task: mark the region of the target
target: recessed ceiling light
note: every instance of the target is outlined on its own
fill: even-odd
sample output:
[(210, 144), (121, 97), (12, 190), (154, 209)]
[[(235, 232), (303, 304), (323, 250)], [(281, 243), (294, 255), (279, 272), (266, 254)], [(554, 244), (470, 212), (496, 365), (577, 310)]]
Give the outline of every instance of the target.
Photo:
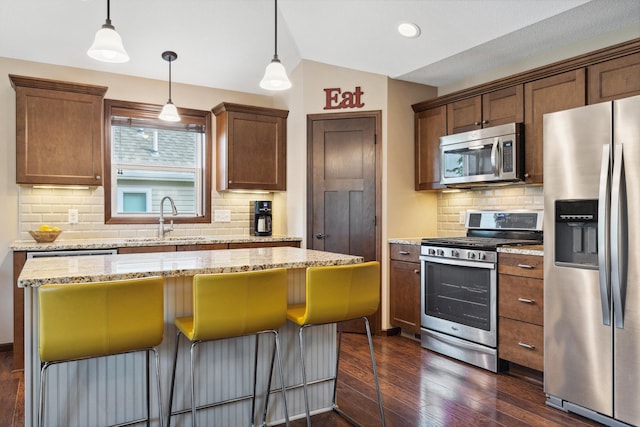
[(398, 32), (403, 36), (409, 38), (415, 38), (419, 36), (421, 31), (419, 27), (416, 24), (407, 22), (403, 22), (398, 25)]

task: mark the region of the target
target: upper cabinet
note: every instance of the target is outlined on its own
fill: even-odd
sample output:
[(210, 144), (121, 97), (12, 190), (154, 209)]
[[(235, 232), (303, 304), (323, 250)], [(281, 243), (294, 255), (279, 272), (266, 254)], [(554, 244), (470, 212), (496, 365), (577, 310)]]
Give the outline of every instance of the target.
[(288, 111), (269, 108), (258, 107), (227, 103), (221, 103), (212, 110), (216, 117), (217, 159), (217, 190), (221, 191), (234, 189), (280, 191), (286, 190), (286, 124)]
[(585, 69), (578, 69), (538, 80), (525, 84), (525, 183), (538, 184), (543, 183), (543, 114), (584, 106), (586, 101), (585, 96)]
[(452, 134), (484, 128), (503, 124), (523, 121), (523, 85), (517, 85), (485, 94), (457, 101), (447, 104), (447, 134)]
[(447, 114), (446, 106), (443, 105), (422, 111), (415, 114), (415, 190), (432, 190), (446, 188), (440, 182), (440, 166), (439, 137), (446, 134)]
[(51, 184), (100, 186), (102, 182), (102, 103), (107, 87), (80, 84), (10, 75), (11, 83), (16, 92), (16, 183), (21, 184)]
[(587, 68), (588, 76), (588, 103), (591, 104), (613, 100), (636, 95), (640, 95), (640, 53), (638, 53), (599, 63)]
[(549, 113), (579, 107), (584, 105), (624, 98), (640, 94), (640, 38), (632, 40), (466, 89), (451, 93), (412, 105), (415, 115), (415, 190), (436, 190), (445, 188), (439, 184), (440, 174), (439, 140), (441, 136), (504, 124), (524, 122), (525, 126), (525, 184), (543, 184), (543, 115)]

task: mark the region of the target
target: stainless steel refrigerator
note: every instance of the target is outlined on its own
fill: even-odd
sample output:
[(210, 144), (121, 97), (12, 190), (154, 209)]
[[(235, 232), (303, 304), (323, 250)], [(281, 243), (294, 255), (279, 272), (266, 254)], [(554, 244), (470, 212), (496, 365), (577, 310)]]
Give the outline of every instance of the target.
[(544, 224), (545, 228), (544, 257), (544, 388), (549, 405), (580, 414), (608, 425), (640, 425), (640, 95), (621, 100), (597, 104), (545, 115), (543, 124), (544, 138)]

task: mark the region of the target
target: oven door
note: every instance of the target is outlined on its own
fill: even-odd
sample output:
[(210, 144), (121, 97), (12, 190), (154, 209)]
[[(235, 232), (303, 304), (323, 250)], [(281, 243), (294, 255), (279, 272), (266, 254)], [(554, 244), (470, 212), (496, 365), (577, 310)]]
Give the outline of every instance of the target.
[(426, 328), (494, 348), (497, 346), (497, 272), (495, 263), (480, 262), (421, 256), (421, 327)]

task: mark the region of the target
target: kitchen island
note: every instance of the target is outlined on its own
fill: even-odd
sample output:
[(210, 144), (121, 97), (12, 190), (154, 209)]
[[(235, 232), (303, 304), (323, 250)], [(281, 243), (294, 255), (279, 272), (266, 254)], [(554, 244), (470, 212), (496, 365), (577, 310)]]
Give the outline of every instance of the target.
[[(18, 286), (25, 290), (25, 425), (32, 425), (36, 419), (40, 369), (38, 347), (37, 288), (48, 283), (87, 283), (88, 287), (92, 282), (154, 276), (165, 277), (165, 327), (163, 343), (159, 346), (162, 391), (165, 408), (167, 403), (170, 372), (176, 337), (173, 318), (192, 314), (192, 279), (195, 274), (248, 271), (275, 268), (288, 268), (288, 303), (302, 302), (305, 298), (305, 268), (313, 266), (354, 264), (364, 261), (361, 257), (287, 247), (248, 249), (71, 257), (28, 259), (18, 279)], [(74, 425), (83, 426), (116, 424), (124, 420), (142, 417), (144, 413), (144, 353), (137, 353), (70, 363), (53, 368), (50, 375), (46, 425)], [(251, 392), (254, 339), (249, 336), (237, 339), (204, 344), (199, 357), (200, 368), (197, 394), (202, 400), (199, 404), (247, 394)], [(287, 394), (287, 400), (290, 416), (294, 418), (304, 414), (304, 403), (297, 349), (297, 328), (288, 322), (280, 330)], [(331, 376), (335, 365), (335, 326), (321, 326), (308, 331), (309, 359), (308, 378), (321, 380)], [(199, 425), (247, 425), (251, 402), (247, 400), (235, 404), (199, 411)], [(185, 380), (188, 375), (188, 357), (181, 358), (177, 368), (174, 410), (189, 408), (190, 396)], [(320, 381), (310, 387), (311, 411), (331, 410), (332, 381)], [(258, 386), (261, 391), (268, 375), (271, 344), (261, 338)], [(281, 422), (284, 417), (279, 393), (273, 393), (267, 420), (270, 424)], [(172, 419), (172, 426), (190, 425), (189, 415), (182, 415)], [(151, 405), (152, 415), (157, 413), (155, 391), (152, 387)], [(279, 387), (274, 376), (273, 391)], [(181, 354), (189, 349), (185, 341)], [(260, 397), (258, 408), (264, 403)]]

